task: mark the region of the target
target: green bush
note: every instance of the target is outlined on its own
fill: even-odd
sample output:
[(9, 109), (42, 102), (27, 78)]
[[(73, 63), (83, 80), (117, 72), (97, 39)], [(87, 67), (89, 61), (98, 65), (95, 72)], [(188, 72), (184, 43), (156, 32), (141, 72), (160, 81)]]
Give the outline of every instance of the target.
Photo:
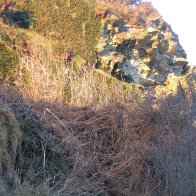
[(4, 80), (14, 81), (13, 80), (15, 75), (15, 71), (17, 66), (19, 62), (19, 58), (16, 52), (13, 51), (8, 47), (4, 44), (2, 43), (0, 43), (0, 77)]
[(50, 38), (54, 40), (58, 40), (64, 43), (64, 47), (72, 49), (75, 53), (79, 55), (86, 60), (92, 62), (95, 60), (95, 47), (99, 38), (100, 32), (100, 22), (93, 7), (93, 3), (88, 3), (83, 0), (35, 0), (25, 1), (23, 0), (23, 4), (20, 3), (20, 9), (26, 10), (32, 13), (34, 22), (35, 22), (34, 27), (35, 30)]
[(31, 14), (27, 11), (17, 11), (15, 12), (11, 11), (8, 15), (8, 17), (9, 23), (15, 25), (13, 24), (17, 24), (18, 27), (23, 28), (31, 28), (32, 24), (33, 26), (33, 21), (31, 17)]

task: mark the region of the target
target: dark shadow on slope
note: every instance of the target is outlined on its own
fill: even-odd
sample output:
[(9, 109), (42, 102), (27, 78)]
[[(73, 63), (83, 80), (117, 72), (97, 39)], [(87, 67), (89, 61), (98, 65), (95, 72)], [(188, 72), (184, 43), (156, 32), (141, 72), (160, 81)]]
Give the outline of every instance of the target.
[(166, 181), (170, 188), (170, 195), (180, 195), (178, 196), (188, 195), (193, 196), (195, 192), (194, 184), (195, 178), (194, 165), (196, 158), (195, 151), (196, 147), (195, 143), (196, 137), (196, 90), (192, 84), (188, 77), (187, 81), (187, 85), (185, 86), (180, 82), (178, 86), (177, 94), (174, 96), (169, 96), (165, 99), (161, 101), (161, 104), (159, 110), (159, 114), (160, 128), (164, 127), (162, 138), (159, 138), (157, 142), (158, 142), (157, 157), (160, 162), (164, 168), (164, 173)]
[(0, 6), (2, 6), (0, 16), (3, 20), (4, 23), (10, 25), (14, 25), (21, 28), (29, 28), (33, 25), (33, 21), (31, 13), (27, 11), (17, 10), (13, 10), (13, 6), (15, 6), (15, 2), (10, 1), (12, 2), (8, 3), (4, 3)]
[[(44, 125), (41, 120), (33, 110), (32, 108), (22, 97), (16, 90), (4, 88), (0, 87), (0, 107), (6, 108), (12, 117), (14, 115), (17, 121), (20, 125), (20, 129), (22, 132), (22, 140), (17, 153), (16, 159), (12, 161), (11, 167), (16, 171), (12, 174), (10, 170), (0, 174), (7, 184), (6, 187), (8, 190), (15, 189), (20, 189), (22, 183), (32, 185), (35, 187), (41, 185), (47, 181), (48, 186), (59, 186), (55, 183), (63, 177), (61, 176), (66, 176), (69, 172), (72, 167), (68, 162), (64, 153), (59, 150), (58, 146), (59, 142), (46, 131)], [(13, 157), (10, 147), (14, 145), (16, 140), (11, 132), (7, 141), (7, 157)], [(6, 130), (2, 129), (3, 132), (6, 136)], [(53, 179), (54, 175), (56, 177)], [(1, 160), (0, 163), (1, 166)]]
[[(40, 114), (45, 112), (45, 125), (52, 121), (54, 126), (48, 125), (53, 134), (65, 140), (72, 150), (67, 154), (74, 160), (74, 150), (80, 153), (77, 161), (78, 165), (65, 193), (79, 195), (100, 192), (110, 195), (129, 195), (131, 191), (135, 195), (165, 195), (169, 194), (176, 195), (193, 195), (194, 191), (194, 152), (195, 128), (192, 123), (196, 115), (193, 105), (184, 97), (183, 92), (180, 87), (176, 96), (169, 97), (161, 101), (159, 109), (155, 110), (151, 107), (152, 102), (141, 103), (137, 108), (126, 107), (121, 104), (112, 104), (101, 110), (95, 110), (89, 107), (80, 108), (41, 102), (35, 104), (35, 110)], [(83, 186), (88, 187), (85, 191), (81, 189)], [(196, 104), (195, 97), (192, 103)], [(41, 111), (39, 105), (43, 106)], [(193, 90), (192, 95), (196, 96)]]
[(31, 15), (28, 11), (14, 11), (10, 10), (12, 11), (7, 11), (2, 13), (1, 17), (3, 18), (4, 23), (11, 25), (14, 25), (21, 28), (29, 28), (33, 25), (33, 21)]

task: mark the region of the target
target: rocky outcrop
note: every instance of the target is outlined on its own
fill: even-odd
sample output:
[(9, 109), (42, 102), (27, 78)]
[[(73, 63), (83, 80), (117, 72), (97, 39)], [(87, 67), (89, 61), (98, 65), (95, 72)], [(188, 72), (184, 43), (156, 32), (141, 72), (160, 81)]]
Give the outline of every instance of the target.
[(114, 15), (111, 15), (102, 20), (102, 33), (97, 48), (97, 60), (96, 67), (99, 68), (124, 81), (137, 83), (146, 86), (152, 86), (156, 84), (163, 84), (171, 73), (177, 76), (182, 75), (186, 70), (186, 66), (188, 63), (186, 59), (186, 54), (179, 42), (178, 37), (172, 30), (170, 26), (160, 17), (158, 17), (150, 21), (148, 27), (141, 28), (136, 26), (130, 25), (123, 20)]
[(190, 65), (190, 69), (188, 73), (182, 76), (178, 77), (174, 75), (170, 74), (165, 82), (165, 84), (164, 86), (158, 85), (152, 90), (154, 90), (153, 95), (155, 95), (157, 99), (161, 99), (165, 98), (169, 96), (175, 96), (179, 94), (179, 91), (182, 95), (181, 96), (185, 98), (189, 103), (193, 104), (196, 98), (195, 90), (196, 88), (196, 67), (191, 67)]

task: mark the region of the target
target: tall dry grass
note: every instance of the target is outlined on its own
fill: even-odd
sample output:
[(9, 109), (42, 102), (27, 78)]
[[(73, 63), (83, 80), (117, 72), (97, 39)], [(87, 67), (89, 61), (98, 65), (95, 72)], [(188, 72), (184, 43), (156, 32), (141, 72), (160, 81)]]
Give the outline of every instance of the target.
[(87, 65), (84, 67), (77, 70), (75, 65), (72, 63), (67, 63), (62, 59), (57, 58), (52, 49), (52, 47), (49, 42), (47, 46), (46, 43), (44, 46), (36, 45), (31, 46), (31, 55), (22, 54), (20, 59), (21, 63), (18, 72), (18, 76), (16, 80), (16, 84), (20, 89), (23, 94), (23, 96), (32, 100), (41, 100), (53, 102), (64, 103), (76, 106), (84, 106), (89, 105), (97, 107), (105, 105), (114, 102), (128, 102), (132, 96), (140, 92), (139, 88), (135, 86), (130, 84), (122, 83), (114, 78), (112, 78), (108, 75), (100, 71), (94, 69), (93, 66)]
[[(0, 91), (1, 102), (8, 105), (14, 113), (21, 125), (26, 127), (25, 136), (22, 142), (27, 144), (29, 154), (28, 159), (23, 159), (28, 171), (24, 177), (18, 180), (22, 182), (16, 192), (19, 196), (24, 192), (29, 195), (37, 194), (38, 192), (42, 195), (103, 195), (123, 195), (127, 196), (138, 195), (183, 195), (194, 195), (195, 191), (195, 145), (194, 141), (196, 137), (195, 132), (196, 128), (194, 123), (196, 118), (195, 103), (195, 88), (191, 92), (192, 101), (190, 102), (185, 95), (185, 93), (180, 86), (176, 95), (161, 100), (151, 101), (138, 99), (137, 103), (132, 97), (126, 102), (116, 103), (118, 102), (108, 103), (97, 108), (88, 105), (87, 107), (75, 106), (61, 103), (57, 103), (55, 99), (50, 101), (41, 96), (41, 99), (30, 100), (28, 96), (28, 103), (24, 103), (20, 98), (17, 102), (17, 95), (15, 91), (9, 90)], [(55, 171), (57, 158), (60, 155), (62, 163), (70, 165), (67, 173), (63, 174)], [(42, 131), (40, 132), (33, 129), (41, 122)], [(37, 162), (41, 164), (37, 171), (35, 167)], [(40, 181), (35, 180), (38, 175), (42, 180)], [(40, 168), (44, 168), (47, 173), (43, 172)], [(17, 171), (21, 174), (20, 166)]]
[(46, 100), (57, 101), (62, 101), (63, 96), (63, 92), (66, 78), (65, 72), (65, 67), (61, 61), (50, 57), (52, 53), (50, 44), (45, 46), (47, 50), (42, 47), (44, 46), (34, 46), (31, 50), (31, 55), (25, 55), (24, 53), (20, 60), (21, 60), (20, 67), (18, 73), (18, 77), (16, 81), (17, 84), (26, 97), (31, 97), (31, 99), (36, 100), (42, 99)]

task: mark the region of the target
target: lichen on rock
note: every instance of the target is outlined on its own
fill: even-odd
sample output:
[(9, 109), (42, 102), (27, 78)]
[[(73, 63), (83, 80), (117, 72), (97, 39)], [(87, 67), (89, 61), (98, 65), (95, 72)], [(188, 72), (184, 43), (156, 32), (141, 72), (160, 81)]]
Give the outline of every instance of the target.
[(178, 77), (173, 74), (169, 75), (164, 84), (164, 86), (158, 85), (154, 88), (155, 92), (155, 96), (158, 98), (163, 98), (170, 96), (170, 95), (175, 96), (180, 92), (178, 91), (182, 91), (184, 97), (189, 103), (194, 102), (195, 99), (194, 94), (196, 87), (196, 71), (195, 67), (190, 68), (190, 69), (188, 73), (182, 76)]
[[(147, 86), (152, 86), (156, 84), (163, 84), (166, 80), (169, 74), (173, 74), (177, 76), (182, 75), (184, 68), (188, 63), (186, 59), (186, 54), (179, 42), (178, 37), (172, 30), (169, 24), (164, 21), (161, 16), (150, 20), (149, 25), (143, 28), (132, 26), (124, 20), (114, 15), (108, 15), (106, 18), (102, 19), (102, 33), (97, 48), (98, 61), (97, 66), (98, 67), (120, 79), (133, 82)], [(127, 80), (126, 78), (131, 78), (131, 80)]]

